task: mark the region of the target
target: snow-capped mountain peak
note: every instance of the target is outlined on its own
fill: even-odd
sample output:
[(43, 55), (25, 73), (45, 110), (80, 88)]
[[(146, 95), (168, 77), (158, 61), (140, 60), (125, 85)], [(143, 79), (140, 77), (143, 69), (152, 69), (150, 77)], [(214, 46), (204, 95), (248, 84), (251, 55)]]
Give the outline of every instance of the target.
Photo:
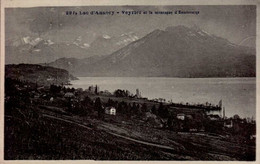
[(117, 42), (115, 43), (118, 45), (126, 45), (130, 43), (139, 39), (139, 37), (132, 32), (128, 32), (130, 33), (124, 33), (120, 35), (120, 40)]
[(38, 44), (38, 43), (44, 39), (37, 37), (38, 38), (33, 38), (29, 36), (25, 36), (27, 37), (23, 37), (22, 39), (24, 43), (24, 44), (28, 44), (34, 46)]
[(103, 38), (107, 39), (111, 39), (112, 38), (108, 35), (104, 34), (103, 37)]

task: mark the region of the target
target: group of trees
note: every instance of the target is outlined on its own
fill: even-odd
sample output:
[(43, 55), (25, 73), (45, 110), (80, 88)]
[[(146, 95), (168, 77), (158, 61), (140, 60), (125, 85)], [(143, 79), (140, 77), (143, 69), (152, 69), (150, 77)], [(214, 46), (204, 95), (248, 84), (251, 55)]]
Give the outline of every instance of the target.
[(104, 117), (104, 113), (105, 113), (104, 109), (102, 105), (101, 99), (99, 97), (97, 98), (96, 98), (94, 106), (95, 108), (98, 112), (98, 118), (103, 119)]
[(83, 115), (83, 116), (91, 114), (94, 110), (95, 106), (94, 108), (94, 102), (87, 96), (81, 101), (80, 102), (77, 98), (76, 102), (75, 99), (68, 99), (64, 100), (66, 101), (68, 111), (74, 114)]
[(102, 100), (98, 97), (93, 101), (87, 96), (86, 96), (83, 101), (75, 102), (72, 100), (68, 99), (68, 104), (67, 106), (69, 111), (75, 114), (79, 114), (84, 115), (92, 113), (95, 111), (97, 111), (99, 120), (104, 118), (105, 108), (106, 107), (112, 106), (116, 108), (118, 113), (130, 115), (140, 115), (148, 110), (146, 104), (143, 104), (141, 105), (134, 102), (132, 103), (128, 103), (124, 101), (119, 102), (114, 100), (110, 99), (109, 98), (107, 102), (102, 102)]
[(147, 112), (148, 110), (146, 103), (141, 104), (133, 102), (134, 103), (128, 103), (124, 101), (118, 102), (119, 101), (114, 101), (111, 99), (110, 98), (106, 104), (106, 106), (112, 106), (116, 107), (118, 113), (126, 114), (131, 115), (139, 115), (143, 113), (143, 112)]
[(114, 96), (119, 97), (127, 97), (131, 96), (130, 92), (128, 90), (124, 90), (118, 89), (114, 91)]
[(152, 107), (148, 107), (146, 103), (143, 103), (141, 104), (133, 102), (134, 103), (128, 103), (124, 101), (118, 102), (111, 99), (109, 99), (107, 103), (104, 105), (108, 106), (112, 106), (116, 107), (118, 113), (127, 114), (132, 114), (141, 115), (146, 112), (151, 112), (156, 115), (162, 118), (166, 118), (170, 117), (170, 113), (167, 106), (163, 105), (163, 103), (160, 103), (159, 106), (153, 105)]
[(159, 116), (163, 118), (167, 118), (170, 117), (170, 114), (168, 109), (167, 106), (164, 106), (163, 103), (160, 103), (158, 108), (157, 109), (155, 105), (152, 106), (151, 111), (152, 113)]
[(102, 102), (102, 101), (99, 97), (92, 101), (88, 96), (86, 96), (83, 101), (79, 101), (75, 102), (73, 100), (67, 99), (67, 107), (69, 112), (76, 114), (84, 115), (92, 113), (96, 110), (98, 114), (98, 118), (102, 119), (104, 118), (105, 108), (106, 107), (112, 106), (116, 108), (118, 114), (119, 113), (129, 115), (137, 115), (142, 116), (142, 114), (148, 111), (151, 111), (148, 108), (146, 103), (141, 104), (133, 102), (134, 103), (128, 103), (124, 101), (119, 102), (114, 100), (110, 99), (109, 98), (107, 102)]
[(75, 88), (71, 88), (63, 86), (57, 85), (52, 84), (51, 86), (50, 84), (50, 92), (55, 95), (59, 94), (62, 90), (64, 93), (69, 92), (75, 93), (74, 92), (76, 91)]
[(5, 81), (5, 114), (11, 113), (13, 109), (18, 108), (23, 108), (28, 104), (30, 104), (30, 96), (29, 91), (32, 89), (28, 88), (25, 89), (23, 88), (24, 84), (25, 83), (18, 79), (17, 80), (8, 78), (6, 78)]

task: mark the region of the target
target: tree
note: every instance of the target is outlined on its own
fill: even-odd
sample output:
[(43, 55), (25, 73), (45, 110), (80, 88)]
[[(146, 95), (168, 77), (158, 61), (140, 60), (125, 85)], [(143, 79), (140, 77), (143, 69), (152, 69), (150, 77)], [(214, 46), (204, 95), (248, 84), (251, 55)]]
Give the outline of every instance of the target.
[(111, 99), (109, 97), (107, 104), (107, 106), (114, 106), (115, 104), (115, 102)]
[(96, 97), (95, 104), (95, 109), (98, 110), (98, 118), (103, 119), (104, 115), (104, 111), (103, 111), (101, 99), (98, 97), (97, 99)]
[(82, 105), (85, 107), (92, 105), (93, 105), (93, 103), (91, 99), (87, 96), (86, 96), (82, 102)]
[(59, 93), (60, 93), (60, 92), (62, 88), (61, 86), (51, 85), (50, 86), (50, 92), (55, 95)]
[(173, 129), (173, 118), (174, 117), (170, 116), (167, 121), (168, 128), (171, 130)]
[(147, 112), (147, 107), (146, 103), (144, 103), (141, 108), (142, 112)]
[(114, 95), (117, 97), (129, 97), (130, 96), (130, 92), (128, 90), (124, 90), (118, 89), (114, 91)]
[(122, 90), (118, 89), (116, 91), (115, 89), (114, 95), (117, 97), (123, 97), (124, 95)]
[(162, 105), (164, 104), (160, 103), (158, 110), (158, 115), (163, 118), (167, 118), (169, 114), (169, 112), (167, 108)]
[(155, 105), (154, 104), (151, 110), (152, 113), (156, 115), (158, 114), (158, 112)]
[(118, 109), (117, 109), (119, 113), (122, 113), (123, 109), (123, 107), (121, 101), (118, 105)]
[(131, 113), (136, 114), (137, 114), (138, 109), (136, 103), (134, 102), (131, 108)]
[(98, 86), (96, 84), (95, 90), (95, 94), (98, 94)]
[(123, 113), (127, 113), (129, 110), (128, 104), (125, 102), (124, 103), (124, 108)]
[(69, 112), (72, 112), (73, 110), (73, 104), (71, 100), (67, 100), (67, 107)]

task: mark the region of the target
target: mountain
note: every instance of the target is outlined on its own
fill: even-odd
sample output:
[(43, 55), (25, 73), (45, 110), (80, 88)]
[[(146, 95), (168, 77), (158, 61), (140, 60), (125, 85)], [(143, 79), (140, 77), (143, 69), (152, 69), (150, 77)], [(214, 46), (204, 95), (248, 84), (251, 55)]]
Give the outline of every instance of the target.
[(73, 75), (79, 76), (82, 74), (79, 72), (83, 71), (84, 73), (84, 68), (97, 62), (98, 62), (106, 57), (107, 56), (90, 56), (92, 57), (82, 59), (70, 58), (62, 58), (58, 59), (53, 62), (47, 63), (43, 63), (40, 65), (45, 65), (53, 67), (62, 69), (66, 69), (68, 71)]
[(108, 35), (99, 36), (92, 42), (87, 50), (88, 53), (90, 54), (94, 54), (98, 56), (109, 55), (114, 52), (122, 48), (130, 43), (139, 39), (138, 36), (134, 33), (132, 32), (128, 32), (130, 33), (124, 33), (119, 36), (116, 36), (112, 37)]
[(12, 45), (6, 46), (6, 51), (5, 55), (6, 59), (6, 64), (12, 64), (25, 63), (34, 64), (44, 62), (45, 64), (63, 57), (70, 57), (74, 55), (75, 57), (79, 58), (86, 57), (90, 56), (90, 55), (86, 53), (86, 49), (78, 47), (77, 45), (73, 44), (59, 43), (55, 43), (50, 40), (43, 40), (41, 39), (40, 41), (35, 43), (25, 42), (15, 46)]
[(36, 82), (39, 84), (47, 85), (52, 84), (68, 84), (70, 80), (74, 80), (78, 79), (69, 74), (69, 72), (63, 69), (60, 69), (47, 66), (43, 66), (34, 64), (22, 64), (14, 65), (16, 64), (12, 64), (10, 65), (6, 65), (5, 68), (5, 76), (6, 78), (17, 79), (26, 81), (34, 83)]
[[(173, 27), (169, 27), (164, 30), (156, 30), (142, 38), (131, 43), (117, 51), (97, 61), (84, 63), (83, 61), (79, 61), (80, 65), (76, 70), (73, 70), (74, 75), (79, 76), (137, 76), (174, 77), (255, 77), (256, 69), (256, 62), (255, 49), (254, 49), (233, 44), (227, 40), (210, 34), (196, 27), (189, 28), (184, 26), (175, 26)], [(88, 57), (84, 61), (88, 61)]]
[(135, 33), (131, 32), (129, 33), (125, 33), (118, 36), (101, 35), (96, 37), (89, 45), (87, 42), (87, 38), (83, 36), (78, 36), (73, 39), (64, 38), (64, 40), (59, 36), (60, 40), (56, 38), (55, 41), (51, 39), (47, 36), (40, 37), (36, 36), (15, 37), (6, 41), (6, 64), (30, 63), (31, 64), (44, 63), (48, 63), (56, 60), (62, 58), (72, 58), (70, 57), (79, 58), (85, 58), (89, 57), (94, 56), (108, 55), (116, 51), (130, 43), (137, 40), (138, 38)]

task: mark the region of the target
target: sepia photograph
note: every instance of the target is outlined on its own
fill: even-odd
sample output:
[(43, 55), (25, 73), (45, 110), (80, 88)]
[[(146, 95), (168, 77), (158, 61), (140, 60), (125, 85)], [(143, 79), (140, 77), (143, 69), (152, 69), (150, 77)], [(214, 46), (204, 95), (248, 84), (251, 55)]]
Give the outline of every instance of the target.
[(4, 80), (3, 157), (5, 161), (16, 160), (73, 160), (168, 161), (256, 161), (256, 112), (257, 106), (256, 75), (257, 5), (251, 5), (107, 5), (93, 6), (55, 6), (9, 7), (4, 8), (4, 38), (0, 37), (4, 44)]

